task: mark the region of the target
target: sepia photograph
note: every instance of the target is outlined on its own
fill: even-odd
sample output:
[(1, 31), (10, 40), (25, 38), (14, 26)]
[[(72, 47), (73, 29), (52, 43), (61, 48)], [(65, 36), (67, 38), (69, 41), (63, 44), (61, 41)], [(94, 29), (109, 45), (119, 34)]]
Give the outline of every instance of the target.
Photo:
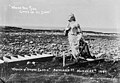
[(120, 4), (120, 0), (0, 0), (0, 83), (120, 83)]

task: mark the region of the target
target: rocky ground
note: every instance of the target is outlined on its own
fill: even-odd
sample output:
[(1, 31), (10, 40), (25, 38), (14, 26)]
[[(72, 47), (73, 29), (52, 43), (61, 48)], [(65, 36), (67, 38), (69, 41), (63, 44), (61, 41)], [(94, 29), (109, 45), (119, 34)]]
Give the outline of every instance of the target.
[[(5, 73), (0, 75), (1, 79), (8, 83), (118, 83), (120, 82), (118, 78), (120, 77), (120, 65), (119, 67), (120, 61), (119, 62), (120, 54), (120, 38), (117, 36), (98, 36), (86, 35), (85, 38), (87, 42), (88, 40), (88, 44), (91, 54), (97, 56), (95, 57), (100, 57), (111, 60), (109, 61), (111, 62), (102, 62), (98, 64), (94, 64), (94, 63), (84, 65), (80, 65), (80, 68), (78, 68), (80, 71), (79, 75), (74, 74), (70, 73), (62, 73), (56, 72), (46, 73), (42, 74), (38, 72), (28, 72), (24, 73), (20, 72), (14, 72), (10, 71), (8, 72), (4, 70), (6, 72)], [(69, 44), (67, 39), (68, 38), (63, 35), (59, 34), (48, 34), (50, 35), (43, 33), (24, 33), (18, 32), (20, 33), (1, 33), (0, 36), (1, 37), (0, 44), (0, 56), (7, 56), (22, 55), (26, 54), (43, 53), (51, 53), (57, 56), (62, 56), (62, 53), (65, 52), (67, 56), (68, 55), (70, 54), (70, 49)], [(50, 66), (54, 68), (55, 67), (62, 67), (62, 64), (60, 63), (50, 62), (52, 63), (40, 63), (42, 64), (34, 67), (37, 68)], [(102, 70), (99, 72), (92, 72), (94, 69), (98, 70)], [(92, 71), (87, 71), (87, 70), (91, 70)], [(100, 56), (98, 55), (101, 54)]]

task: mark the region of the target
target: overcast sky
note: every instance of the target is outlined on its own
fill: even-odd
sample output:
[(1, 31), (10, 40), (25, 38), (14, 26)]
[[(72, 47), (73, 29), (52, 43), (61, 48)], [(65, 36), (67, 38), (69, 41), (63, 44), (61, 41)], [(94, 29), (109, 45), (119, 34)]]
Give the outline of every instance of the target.
[[(104, 31), (102, 32), (118, 32), (120, 27), (120, 4), (119, 0), (0, 0), (0, 25), (4, 25), (23, 26), (37, 26), (58, 27), (59, 30), (59, 27), (63, 27), (62, 30), (67, 24), (68, 16), (70, 13), (74, 13), (78, 22), (81, 26), (83, 30)], [(28, 28), (32, 28), (30, 27), (25, 27)]]

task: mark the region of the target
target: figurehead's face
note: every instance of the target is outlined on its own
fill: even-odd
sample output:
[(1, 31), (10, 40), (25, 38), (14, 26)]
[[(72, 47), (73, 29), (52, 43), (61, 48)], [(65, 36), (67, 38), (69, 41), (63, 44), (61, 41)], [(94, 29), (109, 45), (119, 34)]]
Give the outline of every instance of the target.
[(76, 21), (74, 14), (70, 14), (72, 15), (69, 15), (68, 21), (70, 22), (75, 21)]

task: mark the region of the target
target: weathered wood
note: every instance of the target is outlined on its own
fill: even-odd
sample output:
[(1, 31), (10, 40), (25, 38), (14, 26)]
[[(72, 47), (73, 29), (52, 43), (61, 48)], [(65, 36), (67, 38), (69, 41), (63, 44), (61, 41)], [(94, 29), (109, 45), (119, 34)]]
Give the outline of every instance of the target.
[(63, 68), (65, 65), (65, 53), (63, 51)]

